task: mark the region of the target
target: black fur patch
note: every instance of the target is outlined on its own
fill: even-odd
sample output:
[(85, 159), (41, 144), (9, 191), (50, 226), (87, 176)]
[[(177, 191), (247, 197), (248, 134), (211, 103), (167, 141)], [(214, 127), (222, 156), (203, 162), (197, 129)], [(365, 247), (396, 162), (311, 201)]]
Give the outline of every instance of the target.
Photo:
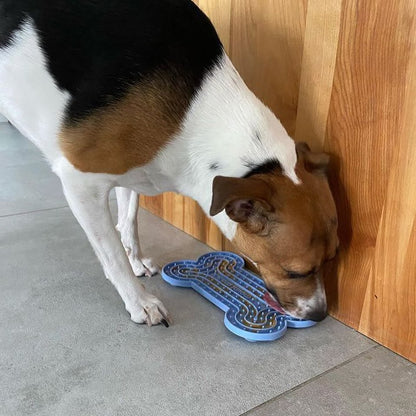
[(246, 162), (246, 166), (250, 168), (250, 171), (242, 177), (246, 178), (250, 177), (256, 174), (263, 174), (272, 172), (277, 170), (281, 171), (281, 166), (279, 161), (275, 159), (271, 159), (273, 160), (268, 160), (263, 163), (264, 164), (259, 165), (253, 164), (255, 163), (250, 163)]
[(79, 0), (75, 1), (61, 0), (0, 0), (0, 47), (8, 44), (13, 33), (25, 19), (32, 19), (39, 34), (42, 47), (46, 55), (50, 72), (60, 88), (68, 91), (72, 97), (68, 110), (68, 121), (81, 119), (97, 108), (105, 106), (123, 96), (131, 86), (152, 75), (156, 71), (162, 71), (172, 83), (181, 76), (180, 85), (185, 82), (195, 94), (204, 77), (223, 53), (222, 46), (214, 28), (208, 19), (191, 0)]

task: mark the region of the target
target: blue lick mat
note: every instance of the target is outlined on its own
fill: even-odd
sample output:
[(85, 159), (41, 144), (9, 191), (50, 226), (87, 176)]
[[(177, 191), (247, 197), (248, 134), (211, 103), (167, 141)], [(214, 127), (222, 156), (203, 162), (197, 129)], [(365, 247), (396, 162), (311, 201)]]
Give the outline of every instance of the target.
[(297, 319), (280, 313), (271, 308), (263, 299), (266, 289), (262, 280), (256, 275), (244, 268), (244, 260), (238, 255), (228, 252), (214, 252), (203, 255), (196, 261), (186, 260), (169, 263), (162, 270), (163, 279), (174, 286), (191, 287), (225, 312), (224, 322), (226, 327), (233, 333), (250, 341), (270, 341), (278, 339), (284, 335), (288, 327), (295, 328), (304, 328), (312, 326), (317, 322)]

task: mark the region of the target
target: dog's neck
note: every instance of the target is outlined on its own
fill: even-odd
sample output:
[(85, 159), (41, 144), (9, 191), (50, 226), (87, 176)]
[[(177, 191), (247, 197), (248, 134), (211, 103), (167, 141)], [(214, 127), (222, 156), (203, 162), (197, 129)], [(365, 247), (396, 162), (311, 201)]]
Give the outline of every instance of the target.
[[(180, 133), (170, 146), (163, 158), (165, 163), (172, 163), (176, 168), (168, 173), (175, 178), (174, 186), (175, 190), (196, 200), (208, 216), (212, 197), (212, 183), (215, 176), (243, 177), (261, 167), (269, 168), (271, 164), (279, 164), (283, 173), (297, 183), (296, 174), (294, 170), (297, 158), (294, 143), (276, 117), (248, 88), (235, 69), (228, 57), (224, 54), (222, 59), (205, 79), (199, 92), (193, 101), (185, 119)], [(226, 214), (223, 212), (212, 218), (227, 238), (232, 239), (237, 224), (230, 220)]]

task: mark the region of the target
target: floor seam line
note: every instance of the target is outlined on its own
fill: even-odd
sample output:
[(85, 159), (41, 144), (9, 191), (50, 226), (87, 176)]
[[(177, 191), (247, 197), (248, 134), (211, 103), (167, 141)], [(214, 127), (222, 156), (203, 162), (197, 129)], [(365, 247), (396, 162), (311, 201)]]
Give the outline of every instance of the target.
[(329, 373), (333, 371), (343, 367), (348, 364), (365, 354), (371, 351), (380, 347), (381, 346), (377, 344), (372, 346), (366, 350), (347, 360), (328, 369), (297, 385), (279, 394), (243, 413), (238, 416), (247, 416), (253, 411), (259, 409), (265, 405), (282, 397), (303, 387), (319, 379)]
[(17, 213), (13, 214), (0, 215), (0, 218), (6, 218), (16, 216), (26, 215), (29, 214), (41, 212), (56, 210), (67, 208), (69, 208), (68, 205), (64, 205), (66, 206), (60, 206), (51, 208), (47, 208), (35, 210), (24, 212)]
[[(53, 207), (51, 208), (37, 209), (29, 211), (16, 213), (14, 214), (10, 214), (0, 215), (0, 219), (3, 218), (7, 218), (15, 216), (25, 215), (35, 213), (49, 211), (62, 209), (67, 208), (69, 208), (69, 205), (65, 205), (61, 206)], [(115, 198), (110, 198), (109, 201), (114, 201), (117, 199)]]

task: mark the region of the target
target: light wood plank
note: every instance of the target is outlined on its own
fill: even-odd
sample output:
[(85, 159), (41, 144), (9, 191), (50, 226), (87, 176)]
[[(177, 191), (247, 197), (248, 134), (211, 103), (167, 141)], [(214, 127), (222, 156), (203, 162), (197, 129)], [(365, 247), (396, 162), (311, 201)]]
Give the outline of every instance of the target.
[(297, 106), (300, 79), (307, 4), (306, 0), (264, 0), (260, 1), (234, 0), (232, 12), (231, 45), (231, 59), (247, 84), (265, 104), (271, 108), (291, 135), (295, 132)]
[(140, 197), (140, 206), (145, 209), (158, 216), (163, 218), (163, 200), (162, 196), (155, 196), (153, 197), (142, 195)]
[[(408, 327), (402, 333), (397, 322), (413, 321), (409, 317), (412, 312), (408, 303), (414, 304), (414, 297), (405, 297), (400, 308), (393, 307), (397, 302), (396, 293), (409, 289), (410, 270), (408, 266), (401, 268), (391, 259), (409, 252), (406, 242), (412, 240), (412, 234), (403, 235), (400, 229), (407, 228), (412, 231), (412, 213), (403, 211), (403, 205), (411, 205), (401, 196), (413, 189), (403, 169), (404, 155), (411, 153), (407, 142), (414, 139), (406, 133), (401, 133), (405, 103), (406, 70), (409, 66), (410, 39), (414, 39), (416, 34), (411, 27), (412, 13), (402, 13), (413, 1), (383, 1), (361, 2), (357, 0), (343, 3), (339, 43), (325, 147), (340, 158), (339, 178), (332, 177), (332, 181), (340, 218), (340, 233), (342, 244), (338, 274), (334, 281), (327, 277), (331, 313), (340, 320), (385, 344), (410, 358), (414, 352), (406, 348)], [(400, 263), (413, 264), (409, 256)], [(395, 325), (389, 317), (393, 310)], [(382, 296), (380, 302), (375, 296)], [(401, 156), (396, 154), (400, 148)]]
[(185, 198), (184, 211), (185, 212), (184, 219), (184, 231), (198, 239), (215, 249), (222, 250), (222, 234), (215, 224), (207, 218), (205, 214), (196, 202), (189, 198)]
[(183, 207), (184, 203), (184, 197), (178, 194), (169, 192), (162, 195), (162, 207), (163, 211), (162, 215), (164, 219), (173, 225), (183, 230), (184, 224), (184, 211)]
[(230, 48), (231, 34), (230, 26), (231, 24), (231, 14), (232, 0), (193, 0), (201, 9), (210, 18), (213, 23), (222, 42), (226, 51), (228, 52)]
[[(403, 35), (409, 35), (402, 38), (410, 52), (407, 76), (405, 80), (406, 92), (402, 106), (403, 110), (403, 127), (399, 130), (393, 151), (394, 155), (390, 171), (386, 200), (383, 211), (376, 243), (375, 260), (367, 291), (360, 323), (359, 330), (378, 340), (382, 340), (383, 344), (416, 362), (416, 194), (416, 62), (416, 23), (411, 17), (416, 15), (416, 2), (412, 1), (402, 5), (400, 19), (403, 25)], [(406, 22), (413, 22), (410, 27)]]
[(326, 129), (337, 53), (340, 24), (342, 0), (309, 0), (308, 4), (300, 83), (295, 138), (299, 141), (306, 141), (313, 149), (322, 150), (326, 135)]

